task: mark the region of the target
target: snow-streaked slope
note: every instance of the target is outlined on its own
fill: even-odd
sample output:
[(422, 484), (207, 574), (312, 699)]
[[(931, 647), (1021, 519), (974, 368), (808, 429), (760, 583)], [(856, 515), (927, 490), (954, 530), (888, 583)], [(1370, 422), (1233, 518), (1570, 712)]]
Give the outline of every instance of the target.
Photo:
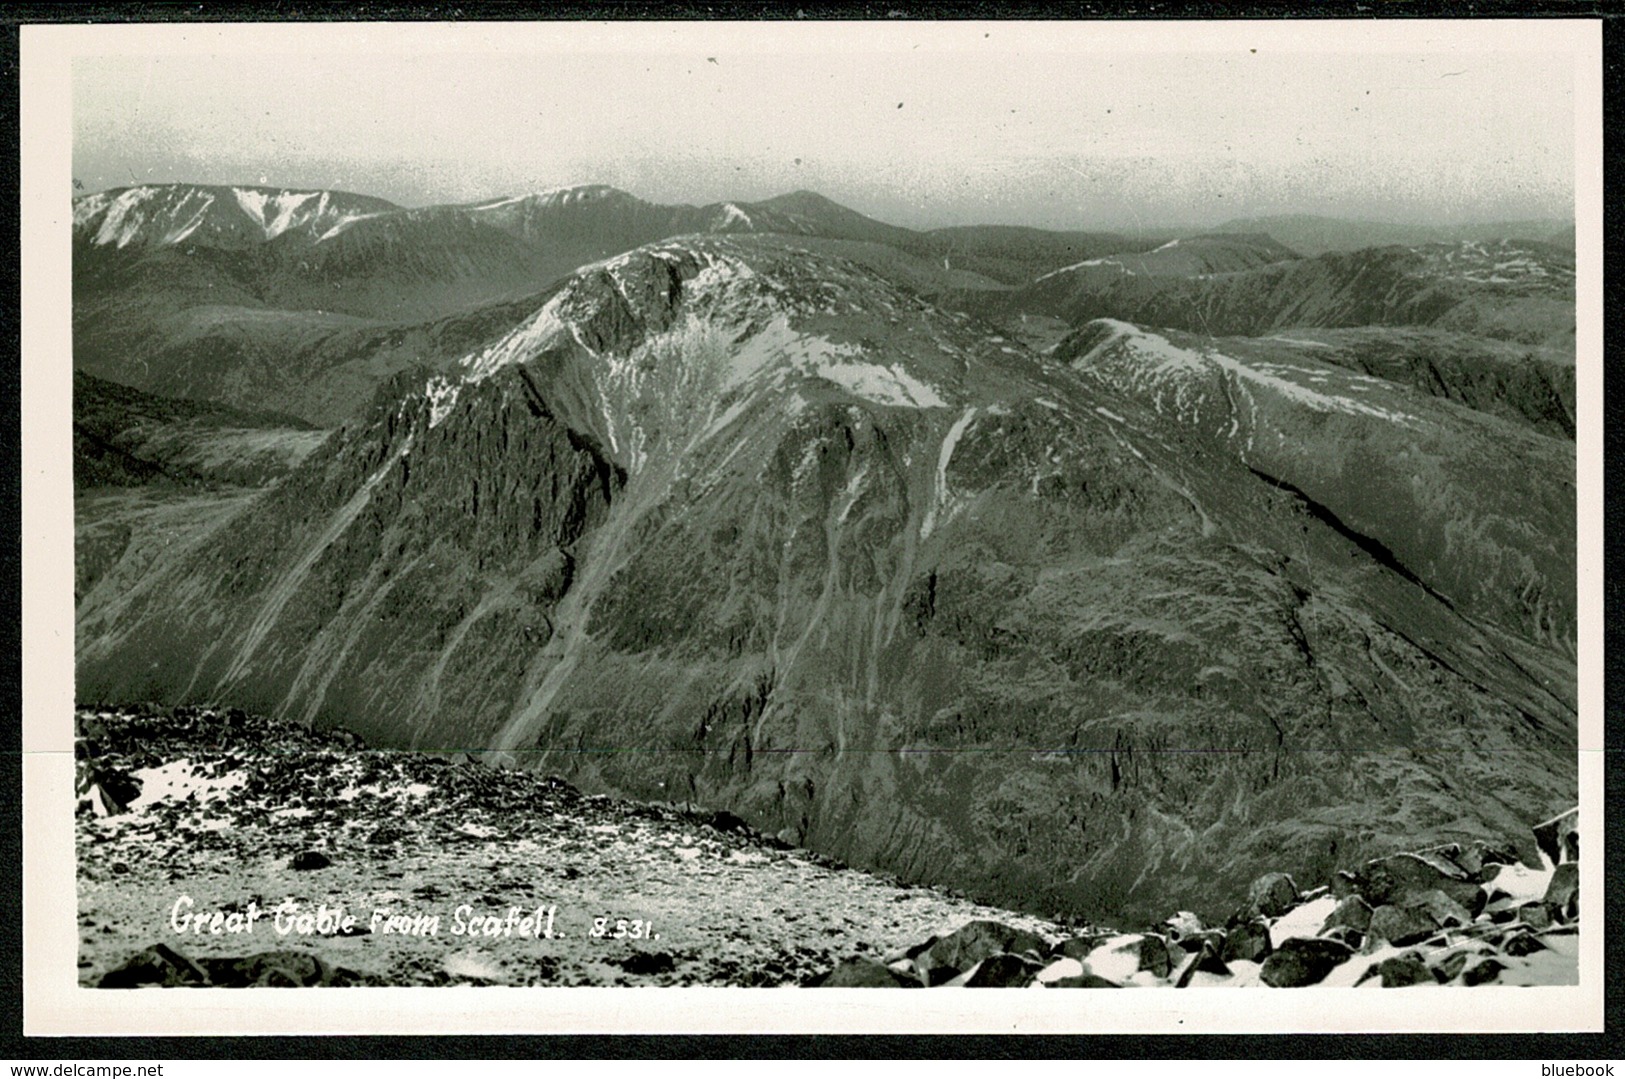
[(1379, 377), (1324, 361), (1322, 345), (1277, 337), (1212, 339), (1172, 330), (1153, 331), (1118, 319), (1092, 321), (1063, 342), (1054, 353), (1087, 377), (1133, 398), (1203, 443), (1218, 446), (1359, 538), (1379, 561), (1422, 582), (1459, 609), (1561, 654), (1574, 648), (1574, 445)]
[(333, 230), (358, 217), (394, 209), (391, 203), (371, 197), (331, 191), (170, 184), (137, 186), (82, 196), (73, 202), (73, 233), (93, 247), (162, 247), (188, 242), (228, 248), (247, 247), (265, 243), (291, 232), (308, 234), (312, 238)]

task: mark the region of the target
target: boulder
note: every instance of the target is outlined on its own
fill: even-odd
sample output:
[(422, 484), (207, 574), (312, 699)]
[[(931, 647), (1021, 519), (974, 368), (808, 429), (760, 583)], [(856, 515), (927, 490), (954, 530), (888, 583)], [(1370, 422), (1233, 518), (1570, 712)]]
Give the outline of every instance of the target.
[(1329, 914), (1321, 926), (1320, 933), (1324, 934), (1334, 928), (1342, 926), (1351, 928), (1363, 934), (1369, 929), (1372, 916), (1372, 907), (1359, 895), (1350, 895), (1339, 902), (1338, 906)]
[(1228, 977), (1232, 972), (1223, 960), (1218, 946), (1208, 944), (1181, 968), (1175, 983), (1175, 988), (1186, 988), (1191, 984), (1196, 973), (1202, 972)]
[(127, 812), (128, 805), (139, 797), (143, 788), (142, 781), (129, 773), (120, 769), (106, 767), (96, 770), (96, 780), (97, 794), (112, 814)]
[(895, 951), (885, 956), (884, 963), (891, 964), (903, 960), (914, 962), (933, 945), (938, 941), (939, 937), (932, 935), (922, 942), (908, 947), (900, 951)]
[(1122, 988), (1119, 984), (1090, 973), (1085, 973), (1081, 975), (1067, 977), (1048, 983), (1050, 988)]
[(377, 828), (368, 836), (367, 844), (378, 846), (393, 844), (408, 837), (410, 833), (404, 827), (387, 823)]
[(1353, 953), (1346, 945), (1329, 939), (1296, 937), (1284, 940), (1265, 961), (1260, 971), (1260, 978), (1265, 984), (1276, 987), (1298, 987), (1316, 984), (1324, 979), (1331, 971), (1351, 957)]
[(1506, 970), (1506, 965), (1494, 957), (1485, 957), (1465, 969), (1462, 974), (1463, 985), (1474, 986), (1488, 983), (1497, 979), (1502, 971)]
[(1372, 971), (1380, 978), (1382, 988), (1406, 987), (1419, 984), (1431, 984), (1434, 980), (1431, 971), (1416, 953), (1408, 953), (1387, 959), (1373, 966)]
[(330, 858), (322, 852), (313, 850), (305, 850), (296, 854), (290, 859), (289, 868), (300, 871), (310, 871), (325, 868), (332, 864)]
[(1373, 910), (1366, 934), (1370, 940), (1385, 940), (1397, 946), (1403, 946), (1420, 942), (1434, 935), (1438, 928), (1435, 922), (1422, 911), (1411, 907), (1399, 907), (1391, 905), (1382, 905)]
[(1451, 981), (1462, 974), (1470, 965), (1493, 955), (1493, 949), (1479, 943), (1459, 948), (1440, 957), (1432, 964), (1433, 975), (1438, 982), (1443, 983)]
[(1343, 899), (1353, 895), (1362, 895), (1362, 882), (1356, 874), (1347, 870), (1339, 870), (1333, 876), (1328, 887), (1328, 891), (1334, 898)]
[(1137, 947), (1139, 963), (1139, 970), (1151, 972), (1159, 978), (1166, 978), (1169, 974), (1172, 964), (1166, 941), (1158, 935), (1149, 933), (1142, 936)]
[(1543, 902), (1530, 902), (1518, 907), (1516, 911), (1517, 920), (1536, 930), (1543, 930), (1549, 928), (1552, 924), (1552, 919), (1550, 911)]
[(1177, 941), (1201, 932), (1204, 928), (1203, 923), (1195, 914), (1188, 911), (1180, 911), (1164, 921), (1159, 928), (1163, 931), (1162, 934), (1170, 940)]
[(1520, 929), (1512, 932), (1502, 939), (1500, 943), (1500, 950), (1505, 954), (1516, 957), (1523, 957), (1540, 951), (1547, 950), (1547, 946), (1532, 932)]
[(1357, 891), (1372, 907), (1401, 902), (1413, 895), (1437, 890), (1444, 892), (1463, 906), (1475, 917), (1483, 905), (1483, 894), (1478, 884), (1459, 866), (1442, 856), (1417, 853), (1402, 853), (1368, 862), (1354, 875), (1357, 882)]
[(98, 988), (133, 988), (145, 986), (175, 987), (180, 986), (201, 986), (209, 984), (209, 975), (203, 968), (181, 953), (162, 943), (157, 943), (129, 957), (124, 963), (106, 972), (98, 983)]
[(1516, 852), (1509, 847), (1485, 842), (1476, 842), (1461, 848), (1453, 860), (1473, 879), (1482, 882), (1492, 878), (1499, 870), (1501, 866), (1518, 864), (1520, 859)]
[(1247, 923), (1233, 927), (1226, 932), (1220, 957), (1226, 961), (1243, 960), (1261, 963), (1271, 952), (1270, 924), (1262, 918), (1255, 918)]
[(1223, 949), (1226, 935), (1223, 930), (1213, 929), (1204, 929), (1198, 932), (1181, 937), (1177, 941), (1178, 948), (1188, 953), (1198, 953), (1210, 947), (1219, 950)]
[(984, 958), (975, 968), (963, 984), (968, 988), (1016, 988), (1029, 986), (1041, 968), (1039, 964), (1019, 955), (1003, 953)]
[(1553, 875), (1543, 898), (1543, 902), (1553, 914), (1554, 918), (1559, 917), (1572, 921), (1578, 918), (1579, 866), (1577, 862), (1565, 862), (1558, 865)]
[(1052, 948), (1050, 955), (1082, 961), (1105, 940), (1110, 938), (1111, 934), (1087, 934), (1068, 938), (1060, 942)]
[(661, 951), (634, 951), (619, 960), (619, 965), (625, 972), (635, 975), (654, 975), (674, 971), (676, 965), (673, 957), (668, 953)]
[(307, 952), (284, 950), (266, 952), (235, 958), (211, 958), (202, 961), (208, 970), (211, 984), (222, 987), (238, 988), (251, 987), (296, 988), (331, 986), (350, 983), (352, 975), (347, 971), (341, 972), (320, 957)]
[(1253, 881), (1248, 890), (1248, 907), (1251, 913), (1267, 918), (1277, 918), (1292, 908), (1299, 899), (1298, 887), (1288, 874), (1273, 872), (1264, 875)]
[(930, 971), (940, 967), (947, 967), (964, 972), (985, 958), (998, 954), (1032, 951), (1041, 956), (1050, 953), (1050, 943), (1036, 934), (992, 920), (976, 920), (938, 940), (916, 958), (916, 964), (922, 969)]
[(1578, 806), (1535, 826), (1533, 832), (1537, 846), (1554, 865), (1578, 861)]
[(869, 958), (855, 957), (844, 960), (829, 972), (811, 983), (812, 987), (835, 988), (919, 988), (919, 982)]
[(1335, 926), (1319, 935), (1325, 939), (1337, 941), (1346, 945), (1352, 950), (1356, 950), (1360, 948), (1366, 936), (1360, 931), (1348, 926)]
[(1444, 892), (1440, 890), (1432, 890), (1412, 897), (1404, 903), (1405, 907), (1423, 912), (1440, 928), (1464, 927), (1474, 921), (1474, 915)]

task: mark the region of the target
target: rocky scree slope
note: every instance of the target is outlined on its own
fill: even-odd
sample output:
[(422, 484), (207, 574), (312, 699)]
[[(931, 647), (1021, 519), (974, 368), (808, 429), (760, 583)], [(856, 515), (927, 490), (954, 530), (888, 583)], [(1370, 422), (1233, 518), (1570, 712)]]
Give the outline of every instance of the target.
[[(1261, 876), (1221, 929), (1182, 911), (1143, 932), (1051, 922), (975, 905), (937, 889), (909, 888), (782, 845), (724, 812), (587, 797), (556, 778), (483, 768), (465, 758), (367, 750), (345, 731), (320, 733), (235, 710), (84, 710), (77, 716), (80, 981), (86, 986), (621, 985), (1072, 987), (1573, 984), (1577, 976), (1574, 814), (1537, 828), (1544, 869), (1523, 865), (1502, 845), (1453, 846), (1377, 859), (1303, 894), (1284, 873)], [(343, 911), (330, 925), (297, 921), (324, 908)], [(529, 916), (549, 934), (512, 931)]]
[(1573, 803), (1574, 710), (1425, 583), (1153, 405), (894, 286), (872, 271), (768, 236), (664, 241), (584, 269), (506, 334), (430, 376), (402, 376), (287, 478), (126, 588), (80, 605), (78, 685), (82, 699), (221, 700), (322, 726), (343, 723), (379, 746), (479, 750), (602, 792), (687, 799), (726, 809), (786, 841), (915, 880), (954, 881), (976, 896), (1035, 911), (1155, 918), (1172, 902), (1197, 911), (1273, 867), (1311, 878), (1357, 859), (1429, 842), (1496, 840)]

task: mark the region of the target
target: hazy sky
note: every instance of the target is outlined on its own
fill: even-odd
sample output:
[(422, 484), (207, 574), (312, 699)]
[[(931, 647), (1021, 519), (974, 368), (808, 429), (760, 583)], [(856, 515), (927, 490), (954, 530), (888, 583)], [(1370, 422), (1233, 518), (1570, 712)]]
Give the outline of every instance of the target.
[(1208, 224), (1243, 215), (1301, 212), (1397, 220), (1568, 216), (1574, 193), (1574, 59), (1525, 25), (1496, 36), (1488, 25), (1395, 33), (1393, 24), (776, 24), (540, 24), (518, 27), (151, 27), (97, 40), (99, 53), (74, 60), (73, 171), (86, 190), (160, 180), (359, 190), (409, 205), (480, 199), (578, 183), (607, 182), (659, 203), (748, 200), (806, 187), (887, 221), (913, 226), (989, 222), (1065, 227)]

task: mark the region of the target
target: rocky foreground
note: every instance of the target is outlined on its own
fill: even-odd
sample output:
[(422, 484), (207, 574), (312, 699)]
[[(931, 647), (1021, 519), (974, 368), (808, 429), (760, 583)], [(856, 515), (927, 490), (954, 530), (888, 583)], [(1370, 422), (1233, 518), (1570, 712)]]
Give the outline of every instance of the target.
[(1572, 812), (1536, 827), (1544, 867), (1522, 864), (1508, 844), (1440, 847), (1370, 861), (1307, 890), (1280, 872), (1259, 878), (1224, 926), (1206, 926), (1186, 911), (1139, 929), (1080, 926), (982, 906), (948, 891), (907, 885), (850, 868), (762, 835), (729, 814), (586, 795), (557, 779), (485, 766), (464, 756), (372, 751), (346, 732), (317, 732), (233, 710), (124, 708), (81, 711), (77, 718), (79, 980), (85, 986), (534, 985), (997, 987), (1407, 986), (1577, 984), (1577, 820)]

